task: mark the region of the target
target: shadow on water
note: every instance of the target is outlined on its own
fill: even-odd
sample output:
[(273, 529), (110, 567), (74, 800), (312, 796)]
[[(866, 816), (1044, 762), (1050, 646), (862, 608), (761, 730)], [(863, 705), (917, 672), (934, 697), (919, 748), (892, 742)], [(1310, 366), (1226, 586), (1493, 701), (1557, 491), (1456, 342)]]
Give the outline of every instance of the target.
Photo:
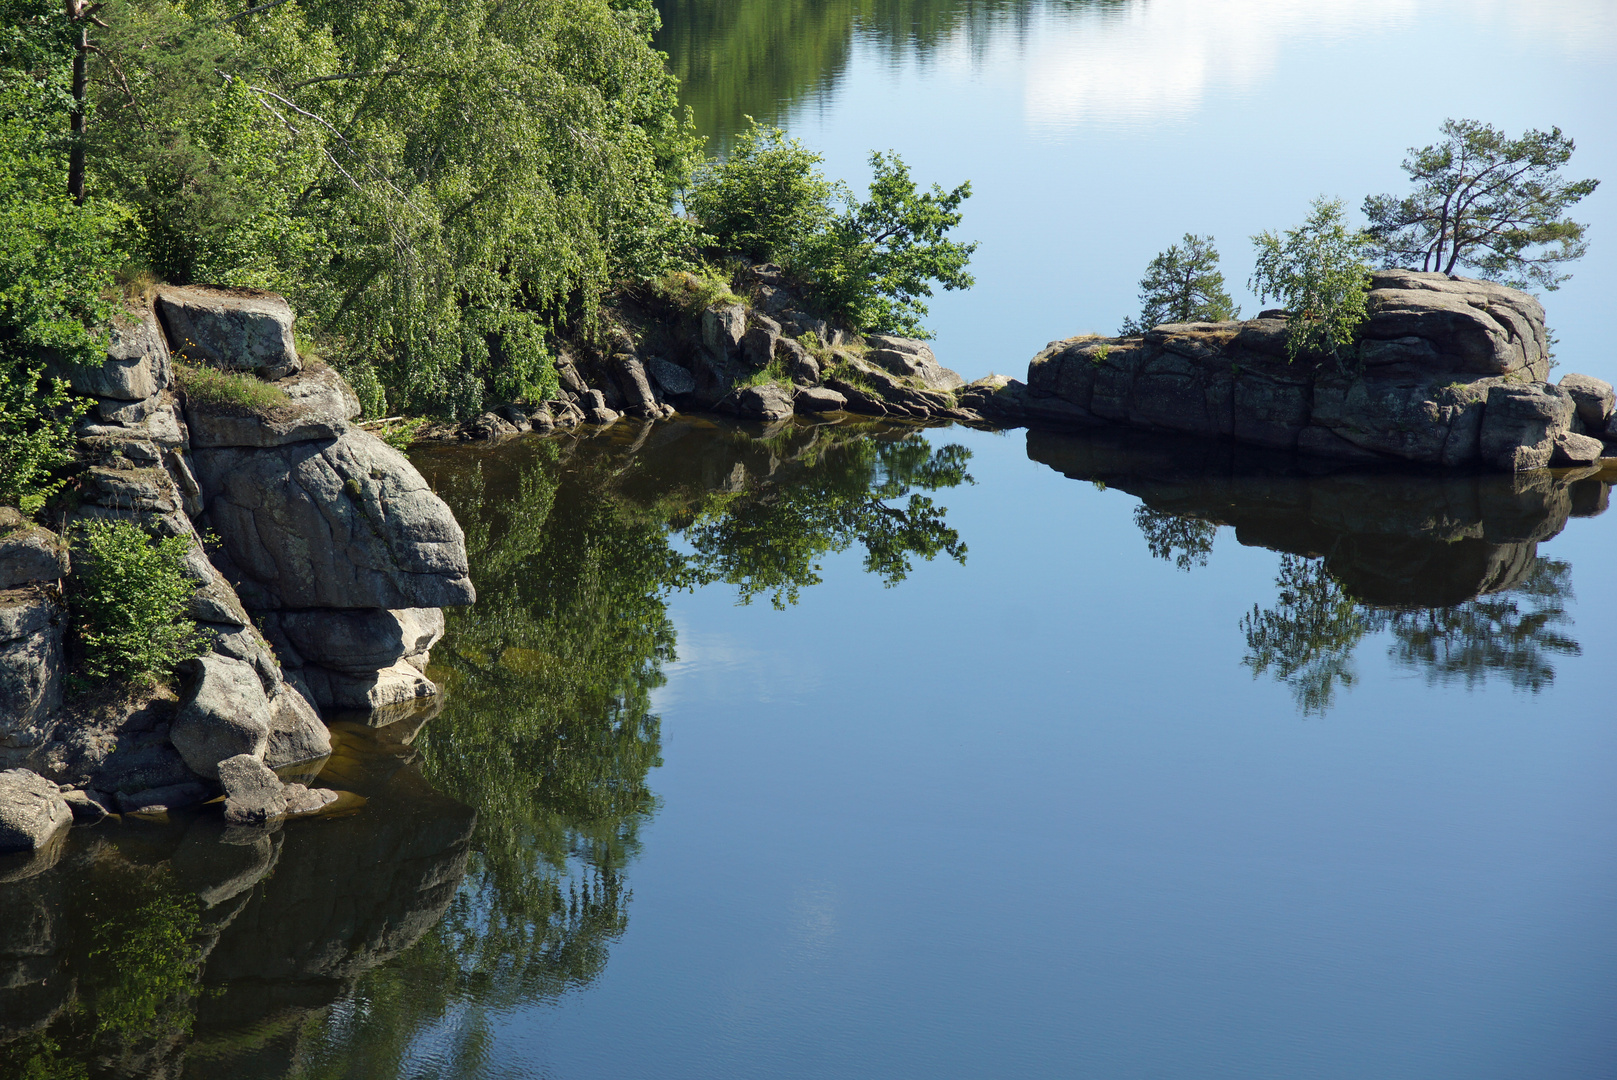
[(966, 558), (965, 546), (926, 492), (970, 482), (964, 447), (934, 444), (913, 430), (853, 424), (756, 429), (694, 421), (417, 454), (417, 463), (465, 524), (479, 604), (454, 613), (429, 670), (447, 689), (441, 715), (434, 709), (333, 722), (334, 754), (320, 767), (318, 782), (367, 799), (357, 812), (260, 831), (226, 829), (216, 811), (76, 829), (44, 856), (0, 864), (0, 1077), (369, 1077), (477, 1075), (495, 1012), (585, 986), (603, 971), (611, 944), (626, 931), (631, 893), (625, 876), (656, 803), (647, 775), (660, 761), (660, 723), (649, 702), (676, 647), (666, 601), (673, 591), (715, 584), (783, 607), (818, 580), (823, 557), (857, 546), (869, 571), (897, 584), (918, 558)]
[(856, 40), (882, 51), (895, 64), (901, 57), (927, 62), (947, 46), (973, 54), (986, 47), (991, 36), (1008, 34), (1019, 43), (1029, 31), (1033, 16), (1041, 10), (1103, 14), (1125, 11), (1129, 0), (719, 0), (655, 0), (663, 23), (654, 40), (680, 82), (681, 101), (692, 108), (699, 131), (709, 138), (709, 151), (724, 152), (749, 115), (765, 123), (780, 123), (795, 105), (831, 94), (842, 79)]
[(1250, 670), (1286, 683), (1304, 715), (1323, 715), (1355, 680), (1354, 653), (1366, 636), (1385, 633), (1393, 664), (1422, 673), (1429, 682), (1476, 686), (1498, 677), (1517, 690), (1539, 691), (1554, 682), (1556, 657), (1580, 655), (1580, 645), (1570, 634), (1571, 566), (1538, 554), (1538, 545), (1558, 534), (1572, 516), (1597, 516), (1608, 507), (1610, 483), (1591, 470), (1509, 476), (1497, 474), (1428, 474), (1321, 466), (1317, 473), (1297, 460), (1231, 446), (1187, 445), (1157, 435), (1119, 432), (1068, 434), (1033, 431), (1028, 433), (1028, 456), (1068, 476), (1123, 490), (1141, 499), (1134, 516), (1152, 555), (1187, 571), (1206, 565), (1218, 529), (1231, 526), (1239, 543), (1282, 553), (1273, 603), (1258, 605), (1240, 621)]

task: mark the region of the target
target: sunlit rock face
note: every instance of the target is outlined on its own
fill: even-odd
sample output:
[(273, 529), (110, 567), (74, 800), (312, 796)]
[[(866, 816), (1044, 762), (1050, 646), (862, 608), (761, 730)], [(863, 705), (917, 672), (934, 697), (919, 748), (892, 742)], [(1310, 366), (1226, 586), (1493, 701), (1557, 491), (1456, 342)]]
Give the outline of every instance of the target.
[(1501, 285), (1432, 273), (1387, 271), (1375, 274), (1353, 355), (1337, 360), (1288, 356), (1288, 321), (1277, 312), (1248, 321), (1162, 325), (1131, 338), (1083, 337), (1054, 342), (1031, 361), (1026, 386), (973, 386), (961, 403), (1002, 419), (1069, 426), (1104, 423), (1213, 437), (1327, 458), (1372, 462), (1394, 460), (1452, 467), (1480, 464), (1512, 473), (1599, 457), (1593, 444), (1567, 439), (1578, 428), (1600, 432), (1609, 421), (1608, 384), (1585, 376), (1568, 376), (1560, 387), (1546, 383), (1549, 362), (1543, 309), (1531, 295)]

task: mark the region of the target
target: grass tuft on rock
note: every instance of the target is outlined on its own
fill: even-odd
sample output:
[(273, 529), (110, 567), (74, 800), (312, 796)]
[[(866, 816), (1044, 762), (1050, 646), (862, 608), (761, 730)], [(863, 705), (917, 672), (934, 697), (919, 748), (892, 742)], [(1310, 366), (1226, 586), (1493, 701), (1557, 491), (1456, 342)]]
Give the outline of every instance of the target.
[(249, 373), (227, 371), (208, 366), (196, 366), (175, 362), (174, 367), (177, 383), (186, 396), (187, 404), (209, 411), (239, 414), (263, 415), (290, 405), (291, 400), (285, 392)]

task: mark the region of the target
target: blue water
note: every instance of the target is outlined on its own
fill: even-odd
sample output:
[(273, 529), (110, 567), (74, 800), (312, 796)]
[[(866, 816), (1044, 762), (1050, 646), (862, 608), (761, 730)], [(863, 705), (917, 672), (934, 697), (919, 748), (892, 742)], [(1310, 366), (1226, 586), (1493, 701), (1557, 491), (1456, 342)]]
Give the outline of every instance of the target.
[(663, 765), (652, 778), (661, 801), (632, 872), (631, 926), (589, 989), (499, 1015), (487, 1075), (715, 1077), (1603, 1077), (1617, 1074), (1617, 810), (1610, 654), (1617, 637), (1609, 519), (1577, 520), (1540, 551), (1573, 564), (1576, 658), (1558, 664), (1553, 686), (1538, 693), (1436, 686), (1387, 660), (1385, 635), (1360, 643), (1356, 682), (1325, 718), (1301, 718), (1284, 686), (1242, 668), (1241, 615), (1273, 596), (1277, 557), (1220, 531), (1206, 568), (1183, 573), (1149, 555), (1132, 520), (1134, 498), (1069, 480), (1025, 457), (1022, 436), (946, 432), (972, 449), (975, 485), (949, 494), (949, 518), (970, 543), (968, 566), (924, 562), (907, 583), (887, 591), (843, 554), (792, 610), (740, 606), (719, 586), (671, 600), (681, 656), (654, 701), (663, 721)]

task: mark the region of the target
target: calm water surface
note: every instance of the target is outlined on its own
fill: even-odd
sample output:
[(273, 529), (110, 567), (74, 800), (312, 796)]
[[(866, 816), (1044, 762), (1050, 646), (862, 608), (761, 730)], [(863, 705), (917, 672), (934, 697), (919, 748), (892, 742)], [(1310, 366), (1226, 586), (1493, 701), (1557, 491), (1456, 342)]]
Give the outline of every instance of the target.
[[(1611, 475), (1455, 476), (1334, 470), (1227, 447), (1139, 436), (797, 423), (774, 429), (683, 419), (415, 456), (466, 527), (480, 603), (452, 616), (432, 672), (448, 688), (442, 713), (343, 721), (319, 781), (368, 798), (356, 813), (261, 834), (226, 831), (212, 812), (78, 830), (44, 859), (0, 864), (0, 1076), (728, 1078), (1617, 1078), (1617, 727), (1610, 659), (1617, 647)], [(1571, 129), (1586, 173), (1612, 176), (1613, 9), (1607, 4), (1312, 3), (668, 2), (664, 44), (702, 124), (719, 136), (743, 113), (786, 120), (850, 177), (870, 146), (899, 148), (923, 176), (974, 179), (979, 289), (938, 302), (939, 354), (968, 375), (1021, 368), (1043, 341), (1122, 319), (1144, 260), (1187, 228), (1219, 235), (1231, 279), (1245, 276), (1244, 234), (1292, 222), (1320, 189), (1356, 197), (1395, 184), (1398, 153), (1452, 114)], [(1617, 377), (1597, 330), (1613, 285), (1605, 191), (1589, 202), (1596, 251), (1551, 303), (1564, 368)]]

